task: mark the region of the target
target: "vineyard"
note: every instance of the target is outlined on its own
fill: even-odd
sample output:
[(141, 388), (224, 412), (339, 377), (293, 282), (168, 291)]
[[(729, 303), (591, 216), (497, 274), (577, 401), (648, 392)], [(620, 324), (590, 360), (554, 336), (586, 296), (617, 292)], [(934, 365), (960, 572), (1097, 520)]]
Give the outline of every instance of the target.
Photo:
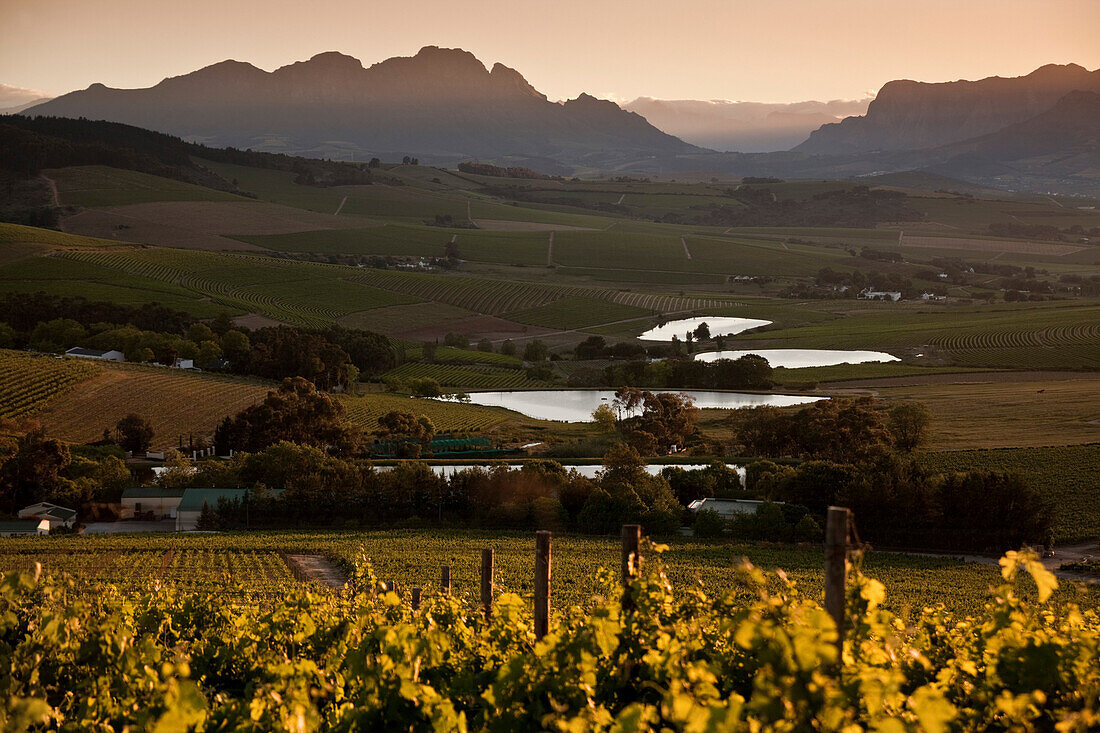
[(200, 374), (160, 367), (112, 364), (103, 368), (94, 378), (87, 379), (63, 398), (54, 400), (35, 415), (50, 435), (70, 442), (84, 443), (100, 439), (103, 431), (129, 413), (138, 413), (151, 422), (155, 432), (154, 447), (175, 445), (179, 436), (211, 434), (220, 420), (262, 400), (272, 385), (260, 381), (209, 374)]
[[(255, 606), (228, 606), (220, 596), (166, 585), (136, 596), (102, 586), (94, 597), (32, 574), (6, 574), (0, 582), (6, 701), (0, 713), (6, 729), (291, 730), (509, 731), (550, 729), (627, 731), (882, 730), (892, 731), (1093, 730), (1100, 721), (1100, 616), (1064, 602), (1067, 593), (1032, 553), (1009, 553), (968, 616), (931, 603), (917, 613), (892, 614), (893, 592), (866, 564), (850, 581), (841, 630), (818, 601), (819, 594), (786, 574), (770, 573), (730, 558), (719, 582), (680, 584), (660, 557), (661, 546), (646, 546), (637, 565), (625, 565), (622, 587), (616, 575), (583, 568), (597, 592), (584, 607), (551, 613), (546, 634), (534, 630), (526, 589), (495, 588), (485, 615), (461, 585), (453, 596), (429, 590), (415, 609), (403, 584), (387, 592), (364, 554), (356, 554), (350, 586), (341, 595), (293, 593)], [(551, 598), (570, 573), (570, 546), (555, 540)], [(526, 537), (522, 577), (532, 582), (532, 540)], [(458, 549), (432, 560), (465, 563)], [(210, 546), (237, 538), (187, 538)], [(3, 548), (30, 549), (35, 543), (4, 542)], [(219, 562), (201, 551), (191, 561)], [(210, 578), (222, 568), (197, 570)], [(138, 538), (134, 549), (157, 538)]]
[(572, 329), (618, 321), (643, 318), (654, 315), (653, 311), (641, 308), (584, 297), (568, 297), (540, 307), (513, 312), (506, 315), (508, 319), (521, 323), (563, 330)]
[[(221, 533), (214, 535), (141, 534), (51, 538), (47, 541), (28, 539), (0, 539), (0, 570), (27, 568), (36, 560), (68, 572), (94, 573), (96, 578), (136, 592), (147, 579), (174, 584), (173, 578), (193, 582), (187, 571), (170, 571), (173, 560), (185, 567), (201, 556), (203, 567), (222, 569), (197, 576), (212, 585), (226, 582), (224, 568), (241, 561), (235, 555), (254, 553), (272, 563), (266, 575), (239, 576), (257, 584), (254, 592), (263, 592), (265, 583), (283, 576), (275, 560), (280, 552), (323, 555), (352, 575), (362, 552), (368, 557), (381, 580), (395, 580), (405, 595), (411, 587), (438, 588), (440, 565), (450, 565), (454, 594), (477, 602), (481, 548), (495, 549), (496, 587), (531, 600), (531, 537), (530, 533), (434, 529), (389, 531), (288, 533), (282, 532)], [(957, 613), (978, 613), (997, 579), (996, 568), (943, 557), (870, 552), (864, 560), (864, 567), (887, 586), (887, 607), (899, 613), (940, 603)], [(664, 540), (670, 549), (663, 556), (669, 581), (680, 590), (702, 583), (714, 589), (735, 585), (736, 568), (745, 556), (764, 569), (782, 569), (810, 598), (823, 593), (823, 556), (821, 548), (769, 544), (747, 545), (676, 537)], [(618, 538), (564, 535), (555, 538), (554, 606), (563, 610), (573, 605), (589, 606), (601, 591), (598, 570), (618, 568), (620, 548)], [(1055, 600), (1072, 600), (1089, 607), (1100, 606), (1100, 588), (1078, 589), (1071, 586), (1059, 591)], [(133, 568), (117, 562), (119, 557), (144, 558)]]
[(212, 550), (199, 546), (177, 548), (147, 549), (106, 549), (92, 552), (51, 549), (34, 554), (0, 553), (0, 571), (33, 572), (35, 562), (42, 564), (42, 573), (57, 578), (67, 574), (77, 580), (83, 587), (96, 588), (111, 586), (126, 594), (133, 595), (146, 591), (154, 582), (171, 586), (183, 592), (214, 594), (230, 603), (270, 603), (295, 590), (299, 584), (278, 552), (242, 549)]
[(43, 408), (52, 400), (74, 389), (82, 382), (100, 373), (100, 367), (85, 360), (56, 358), (49, 356), (37, 356), (0, 349), (0, 418), (20, 418), (28, 416)]
[(435, 379), (442, 387), (461, 387), (465, 389), (534, 389), (553, 386), (549, 383), (529, 379), (525, 371), (517, 368), (502, 368), (483, 365), (458, 365), (417, 362), (407, 362), (384, 374), (383, 379), (406, 380), (424, 378)]

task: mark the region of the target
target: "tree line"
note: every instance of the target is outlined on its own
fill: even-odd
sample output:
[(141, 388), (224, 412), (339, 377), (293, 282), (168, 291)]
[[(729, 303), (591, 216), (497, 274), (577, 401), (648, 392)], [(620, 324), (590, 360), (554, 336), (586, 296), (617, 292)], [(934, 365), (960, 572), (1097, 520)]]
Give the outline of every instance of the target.
[(285, 325), (252, 329), (234, 324), (225, 312), (206, 323), (189, 314), (153, 304), (129, 306), (40, 293), (30, 294), (9, 293), (0, 298), (0, 348), (25, 348), (60, 353), (74, 346), (121, 351), (129, 361), (174, 365), (178, 359), (192, 359), (199, 368), (274, 379), (302, 376), (324, 389), (346, 388), (355, 383), (360, 374), (375, 375), (395, 367), (397, 356), (390, 339), (378, 333), (334, 326), (309, 330)]

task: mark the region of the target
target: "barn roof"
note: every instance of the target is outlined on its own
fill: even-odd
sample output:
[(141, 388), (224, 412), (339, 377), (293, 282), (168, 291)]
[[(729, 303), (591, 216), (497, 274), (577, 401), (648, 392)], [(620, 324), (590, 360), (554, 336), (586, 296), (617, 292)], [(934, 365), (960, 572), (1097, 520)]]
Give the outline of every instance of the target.
[(220, 499), (224, 498), (228, 501), (243, 499), (249, 490), (237, 488), (230, 489), (224, 488), (189, 488), (184, 490), (178, 511), (201, 511), (204, 505), (208, 505), (212, 509), (216, 509)]
[(124, 489), (122, 495), (122, 499), (150, 499), (179, 498), (184, 495), (185, 489), (181, 488), (145, 487), (137, 487)]

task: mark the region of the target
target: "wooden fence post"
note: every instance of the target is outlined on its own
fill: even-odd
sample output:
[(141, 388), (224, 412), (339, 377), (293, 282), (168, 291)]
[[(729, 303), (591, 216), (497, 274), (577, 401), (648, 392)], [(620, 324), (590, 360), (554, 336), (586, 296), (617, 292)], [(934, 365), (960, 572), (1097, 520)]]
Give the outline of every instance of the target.
[(843, 644), (846, 615), (846, 589), (848, 568), (847, 551), (847, 541), (850, 517), (850, 509), (842, 507), (829, 506), (828, 511), (825, 544), (825, 606), (827, 611), (834, 620), (838, 634), (838, 647)]
[(621, 575), (623, 590), (623, 608), (629, 608), (633, 606), (629, 593), (629, 587), (634, 577), (638, 574), (640, 567), (640, 552), (641, 526), (636, 524), (622, 525), (621, 532), (622, 551), (621, 558)]
[(413, 611), (419, 611), (421, 606), (422, 590), (419, 586), (412, 588), (411, 606)]
[(451, 568), (449, 565), (441, 566), (441, 592), (446, 595), (451, 594)]
[(534, 627), (536, 638), (541, 639), (548, 633), (550, 597), (551, 569), (551, 542), (552, 534), (548, 531), (537, 531), (536, 536), (534, 598)]
[(492, 607), (493, 593), (494, 549), (482, 549), (481, 574), (481, 600), (486, 621), (490, 620)]

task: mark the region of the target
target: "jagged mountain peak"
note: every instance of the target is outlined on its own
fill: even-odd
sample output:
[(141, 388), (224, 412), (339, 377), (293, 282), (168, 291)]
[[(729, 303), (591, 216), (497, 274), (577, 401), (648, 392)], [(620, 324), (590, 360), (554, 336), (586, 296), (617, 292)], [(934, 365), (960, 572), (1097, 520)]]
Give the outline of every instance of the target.
[(870, 104), (866, 115), (848, 118), (838, 123), (824, 125), (793, 150), (801, 153), (833, 155), (879, 151), (912, 150), (939, 146), (988, 134), (1035, 116), (1049, 109), (1062, 97), (1073, 90), (1100, 91), (1100, 70), (1091, 72), (1075, 64), (1047, 64), (1022, 77), (993, 77), (972, 81), (966, 80), (938, 83), (897, 80), (886, 83)]
[(586, 165), (699, 151), (692, 146), (651, 126), (641, 117), (586, 94), (563, 105), (551, 103), (516, 70), (498, 62), (489, 69), (470, 51), (426, 45), (412, 56), (390, 58), (365, 68), (358, 59), (332, 50), (269, 72), (231, 60), (165, 81), (150, 90), (85, 90), (33, 108), (31, 114), (100, 119), (125, 123), (179, 136), (202, 139), (209, 144), (322, 157), (339, 156), (367, 159), (376, 155), (413, 154), (425, 162), (452, 163), (465, 159), (493, 160), (510, 156), (551, 159), (567, 164)]

